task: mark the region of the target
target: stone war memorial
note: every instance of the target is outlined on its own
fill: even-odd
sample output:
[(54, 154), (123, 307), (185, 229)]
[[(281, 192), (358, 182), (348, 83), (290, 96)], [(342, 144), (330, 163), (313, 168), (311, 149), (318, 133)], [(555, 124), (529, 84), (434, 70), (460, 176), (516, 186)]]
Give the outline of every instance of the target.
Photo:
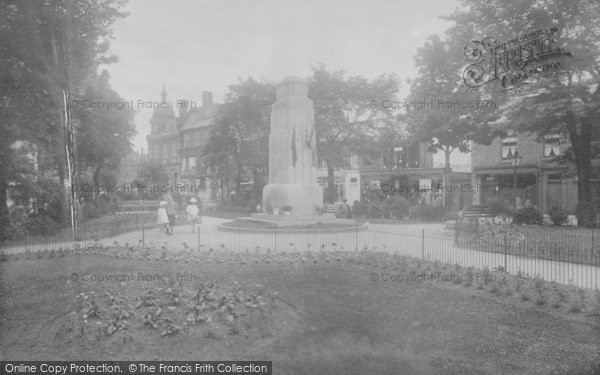
[(323, 195), (322, 188), (317, 184), (315, 167), (317, 160), (313, 102), (308, 97), (308, 85), (306, 81), (298, 77), (290, 76), (281, 81), (276, 88), (276, 101), (272, 104), (269, 146), (269, 184), (263, 188), (263, 199), (265, 207), (269, 206), (278, 211), (288, 206), (295, 215), (309, 216), (317, 213), (317, 208), (323, 205)]
[[(234, 222), (224, 224), (221, 229), (229, 230), (238, 227), (246, 227), (247, 222), (262, 223), (266, 229), (317, 228), (321, 231), (325, 230), (356, 229), (356, 225), (353, 220), (338, 219), (332, 214), (321, 214), (323, 203), (323, 189), (317, 184), (316, 167), (317, 161), (316, 138), (314, 123), (314, 109), (312, 100), (308, 96), (308, 83), (304, 78), (289, 75), (276, 85), (276, 99), (271, 108), (271, 114), (269, 144), (269, 166), (268, 183), (263, 189), (263, 212), (239, 218)], [(326, 228), (320, 225), (327, 223)], [(361, 228), (367, 227), (361, 224)]]

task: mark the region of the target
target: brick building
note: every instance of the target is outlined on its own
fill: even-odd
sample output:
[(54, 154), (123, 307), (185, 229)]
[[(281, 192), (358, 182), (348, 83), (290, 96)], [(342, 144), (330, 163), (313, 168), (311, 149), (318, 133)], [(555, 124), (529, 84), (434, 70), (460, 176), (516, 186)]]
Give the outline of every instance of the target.
[[(336, 200), (346, 197), (350, 202), (363, 199), (369, 190), (377, 190), (388, 196), (403, 195), (413, 204), (417, 204), (422, 193), (429, 190), (433, 195), (442, 191), (444, 168), (433, 168), (433, 154), (429, 151), (426, 143), (420, 142), (403, 142), (388, 150), (384, 150), (378, 158), (370, 158), (364, 155), (354, 155), (350, 157), (349, 164), (350, 168), (335, 170), (334, 177)], [(472, 195), (468, 188), (470, 184), (469, 173), (449, 171), (447, 175), (445, 201), (447, 209), (458, 210), (472, 202)], [(322, 165), (318, 170), (318, 182), (324, 189), (327, 185), (327, 169)]]
[(202, 149), (207, 142), (214, 119), (222, 105), (214, 103), (212, 93), (204, 91), (202, 95), (202, 106), (198, 107), (188, 101), (177, 101), (176, 106), (179, 112), (176, 117), (173, 107), (173, 103), (167, 100), (167, 93), (163, 85), (160, 104), (155, 107), (151, 121), (151, 134), (147, 136), (148, 148), (148, 158), (161, 161), (166, 167), (169, 177), (169, 184), (173, 186), (184, 185), (201, 190), (198, 195), (207, 194), (211, 197), (210, 188), (212, 184), (208, 179), (210, 172), (208, 163), (201, 158)]
[[(538, 141), (535, 134), (521, 133), (509, 131), (506, 137), (494, 139), (491, 145), (485, 145), (473, 144), (471, 156), (472, 170), (472, 183), (474, 187), (474, 204), (485, 204), (489, 198), (494, 197), (507, 200), (514, 207), (518, 198), (523, 205), (528, 200), (545, 212), (553, 205), (559, 205), (573, 213), (577, 202), (577, 180), (568, 164), (558, 162), (556, 158), (563, 155), (570, 146), (569, 141), (559, 134), (549, 135)], [(600, 160), (597, 158), (592, 161), (592, 197), (600, 197)]]

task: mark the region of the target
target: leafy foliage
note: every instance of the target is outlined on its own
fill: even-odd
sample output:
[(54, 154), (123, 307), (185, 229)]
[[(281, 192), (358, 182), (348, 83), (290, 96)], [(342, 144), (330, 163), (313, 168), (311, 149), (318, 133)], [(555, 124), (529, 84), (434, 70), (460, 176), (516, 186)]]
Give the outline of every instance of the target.
[(543, 215), (541, 211), (537, 207), (533, 206), (527, 206), (529, 207), (524, 207), (518, 210), (514, 216), (513, 220), (514, 224), (539, 225), (543, 225)]
[(399, 219), (409, 215), (409, 211), (410, 205), (407, 199), (401, 195), (397, 197), (391, 198), (390, 212), (393, 217)]
[(576, 215), (578, 222), (579, 226), (589, 227), (593, 227), (595, 223), (596, 217), (596, 212), (592, 203), (587, 201), (582, 201), (577, 204), (576, 209)]
[(514, 213), (510, 207), (509, 203), (505, 200), (498, 198), (491, 198), (486, 201), (488, 208), (488, 213), (493, 216), (502, 216), (511, 217)]
[(242, 178), (246, 176), (252, 176), (254, 182), (252, 199), (256, 201), (262, 201), (262, 192), (268, 164), (268, 146), (270, 107), (275, 100), (274, 86), (268, 82), (259, 82), (251, 78), (249, 78), (234, 85), (230, 85), (225, 103), (215, 120), (215, 125), (212, 130), (207, 143), (203, 150), (203, 154), (216, 177), (224, 181), (231, 180), (235, 182), (235, 191), (240, 192)]
[(444, 217), (445, 211), (443, 207), (437, 207), (433, 205), (425, 204), (421, 205), (417, 205), (412, 208), (411, 217), (417, 219), (428, 221), (441, 221)]
[(548, 212), (554, 226), (560, 226), (566, 223), (568, 219), (568, 215), (567, 211), (563, 208), (559, 206), (551, 206)]
[(391, 74), (384, 74), (371, 81), (361, 76), (346, 77), (345, 71), (328, 71), (324, 64), (313, 67), (313, 73), (309, 85), (309, 97), (314, 101), (315, 119), (315, 129), (317, 137), (317, 153), (320, 160), (326, 162), (328, 173), (328, 188), (326, 194), (328, 202), (334, 202), (333, 179), (333, 167), (348, 167), (348, 161), (351, 153), (376, 156), (380, 156), (382, 148), (402, 137), (396, 121), (392, 115), (392, 109), (379, 106), (372, 108), (370, 104), (373, 100), (381, 99), (394, 100), (399, 88), (399, 79)]

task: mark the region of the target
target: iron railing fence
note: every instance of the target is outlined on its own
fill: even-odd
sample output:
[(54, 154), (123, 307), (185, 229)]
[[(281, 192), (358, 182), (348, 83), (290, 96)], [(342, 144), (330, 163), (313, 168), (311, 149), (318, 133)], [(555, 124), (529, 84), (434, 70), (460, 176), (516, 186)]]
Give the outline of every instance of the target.
[(55, 236), (37, 237), (0, 245), (0, 252), (3, 258), (14, 254), (94, 247), (109, 247), (116, 244), (129, 247), (145, 247), (176, 251), (187, 249), (191, 251), (206, 252), (232, 251), (262, 254), (266, 253), (305, 252), (311, 253), (373, 251), (389, 253), (467, 267), (503, 271), (527, 277), (538, 277), (545, 280), (588, 288), (600, 288), (600, 231), (596, 229), (583, 230), (578, 228), (566, 229), (541, 227), (536, 229), (529, 227), (500, 227), (496, 230), (486, 231), (463, 231), (447, 229), (435, 229), (436, 225), (386, 225), (372, 224), (365, 230), (359, 225), (352, 229), (341, 232), (268, 232), (247, 230), (240, 233), (220, 230), (217, 226), (208, 224), (186, 223), (176, 226), (174, 235), (167, 235), (161, 227), (155, 224), (154, 217), (143, 217), (132, 214), (125, 219), (116, 215), (98, 223), (82, 223), (78, 237), (74, 239), (70, 231), (62, 231)]

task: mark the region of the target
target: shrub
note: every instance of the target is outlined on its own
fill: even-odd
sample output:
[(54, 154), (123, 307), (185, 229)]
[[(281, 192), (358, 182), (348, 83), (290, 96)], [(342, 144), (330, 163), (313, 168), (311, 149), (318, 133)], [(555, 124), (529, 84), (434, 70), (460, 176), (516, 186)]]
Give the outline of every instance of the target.
[(568, 218), (568, 214), (566, 210), (563, 208), (559, 206), (553, 206), (549, 209), (548, 213), (552, 221), (553, 225), (558, 226), (562, 225), (567, 222)]
[(250, 201), (247, 205), (246, 209), (248, 213), (255, 213), (257, 208), (258, 203), (255, 201)]
[(444, 211), (443, 207), (437, 207), (430, 205), (424, 205), (414, 206), (411, 214), (413, 218), (428, 221), (440, 221), (444, 216)]
[(407, 199), (403, 197), (396, 197), (391, 203), (390, 208), (390, 212), (395, 218), (400, 219), (408, 215), (409, 211), (409, 203)]
[(578, 226), (590, 227), (594, 227), (596, 213), (593, 204), (587, 201), (582, 201), (577, 204), (576, 209), (576, 215), (578, 222)]
[(369, 218), (380, 218), (382, 217), (382, 213), (380, 205), (376, 202), (371, 202), (367, 205), (366, 210), (366, 216)]
[(7, 226), (3, 231), (2, 240), (19, 240), (25, 238), (27, 235), (27, 227), (26, 229), (27, 216), (25, 211), (22, 207), (18, 207), (10, 210), (8, 217)]
[(61, 228), (59, 224), (54, 221), (51, 217), (44, 215), (40, 215), (38, 216), (31, 216), (26, 219), (25, 225), (28, 234), (33, 235), (37, 235), (46, 236), (53, 235), (59, 232)]
[(487, 200), (488, 211), (490, 215), (494, 216), (501, 216), (510, 217), (514, 215), (514, 213), (511, 208), (507, 201), (499, 198), (492, 198)]
[(391, 216), (391, 201), (387, 200), (378, 204), (383, 218), (389, 219)]
[(365, 205), (362, 203), (358, 201), (354, 201), (352, 208), (352, 213), (353, 217), (363, 217), (365, 214)]
[(513, 219), (513, 223), (515, 224), (538, 225), (542, 225), (543, 221), (543, 215), (537, 207), (533, 206), (528, 206), (518, 210)]
[(100, 217), (103, 213), (96, 203), (97, 202), (91, 201), (93, 202), (87, 202), (83, 204), (82, 209), (83, 217), (86, 219), (91, 219)]
[(479, 234), (480, 230), (480, 226), (478, 220), (474, 220), (472, 221), (456, 222), (453, 226), (454, 231), (458, 234), (463, 234), (472, 235)]

